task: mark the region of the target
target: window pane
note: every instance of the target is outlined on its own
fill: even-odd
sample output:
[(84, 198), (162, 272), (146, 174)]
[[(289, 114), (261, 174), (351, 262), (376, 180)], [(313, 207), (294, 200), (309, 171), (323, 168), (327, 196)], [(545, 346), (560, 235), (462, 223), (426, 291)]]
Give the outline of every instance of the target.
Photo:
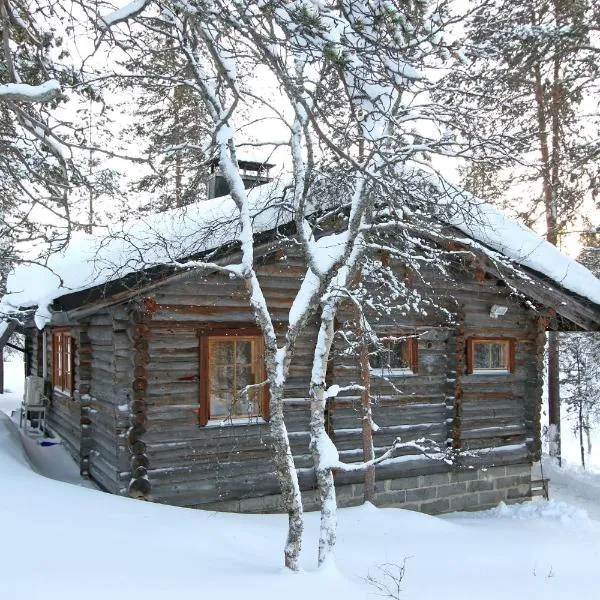
[(236, 381), (238, 390), (244, 390), (245, 386), (250, 385), (255, 383), (255, 378), (251, 367), (236, 367)]
[(492, 343), (491, 346), (491, 368), (505, 368), (507, 363), (506, 364), (505, 351), (505, 345), (498, 343)]
[(208, 390), (209, 414), (210, 418), (223, 419), (229, 417), (245, 418), (259, 415), (264, 390), (253, 390), (246, 393), (246, 387), (258, 383), (258, 374), (263, 372), (263, 367), (260, 357), (261, 338), (244, 336), (238, 338), (231, 336), (228, 340), (217, 337), (209, 339), (209, 373)]
[(372, 368), (385, 370), (396, 369), (403, 369), (410, 368), (409, 357), (409, 344), (408, 340), (383, 340), (383, 347), (378, 349), (377, 353), (372, 355), (370, 362)]
[(54, 332), (52, 339), (53, 343), (52, 350), (52, 380), (54, 387), (68, 393), (72, 392), (73, 366), (74, 351), (75, 349), (73, 340), (68, 332)]
[(252, 341), (238, 341), (236, 344), (236, 364), (251, 364), (252, 358)]
[(381, 369), (385, 368), (388, 363), (387, 354), (385, 349), (380, 349), (370, 357), (370, 364), (373, 369)]
[(236, 402), (236, 411), (239, 416), (255, 416), (258, 414), (257, 405), (257, 399), (258, 395), (256, 390), (251, 390), (246, 393), (246, 386), (251, 385), (255, 383), (255, 377), (251, 367), (243, 367), (236, 366), (236, 383), (237, 387)]
[(212, 390), (210, 397), (210, 415), (213, 417), (222, 417), (232, 416), (233, 406), (233, 394), (229, 392)]
[(483, 369), (490, 368), (489, 353), (489, 348), (488, 344), (482, 343), (474, 343), (474, 368), (479, 369)]
[(473, 343), (473, 370), (508, 370), (508, 343), (503, 341), (493, 341), (477, 341)]
[(61, 334), (58, 334), (56, 339), (57, 341), (56, 346), (56, 350), (57, 358), (58, 372), (59, 378), (62, 373), (63, 367), (63, 353), (62, 346), (63, 338)]
[(64, 348), (64, 364), (63, 366), (65, 378), (65, 389), (70, 386), (70, 375), (72, 359), (72, 355), (71, 338), (65, 334), (64, 341), (63, 340)]
[(409, 368), (408, 355), (408, 340), (400, 340), (398, 341), (394, 341), (391, 347), (390, 360), (390, 368)]
[(212, 390), (225, 390), (231, 393), (233, 392), (234, 384), (234, 366), (226, 367), (215, 366), (211, 369), (210, 386)]
[(250, 391), (247, 395), (240, 392), (237, 397), (236, 404), (236, 410), (237, 416), (256, 416), (260, 413), (258, 411), (257, 398), (258, 396), (256, 391)]
[(381, 350), (382, 367), (388, 369), (392, 368), (394, 361), (392, 353), (392, 349), (388, 347)]
[(211, 362), (214, 364), (228, 365), (233, 364), (234, 350), (235, 341), (224, 341), (220, 340), (212, 343), (210, 352), (211, 356)]

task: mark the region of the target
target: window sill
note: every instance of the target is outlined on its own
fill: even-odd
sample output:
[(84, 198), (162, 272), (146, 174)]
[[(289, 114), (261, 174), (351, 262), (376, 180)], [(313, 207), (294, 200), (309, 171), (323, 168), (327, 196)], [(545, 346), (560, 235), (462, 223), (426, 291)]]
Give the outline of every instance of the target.
[(243, 426), (256, 425), (263, 425), (269, 423), (261, 415), (256, 417), (242, 417), (230, 419), (229, 418), (221, 419), (212, 419), (207, 422), (206, 425), (200, 425), (201, 428), (214, 428)]
[(475, 375), (505, 375), (510, 374), (510, 371), (506, 369), (477, 369), (479, 370), (475, 370), (470, 374)]
[(385, 378), (395, 377), (399, 377), (416, 376), (417, 373), (407, 368), (399, 368), (395, 369), (383, 370), (377, 369), (370, 369), (370, 375), (374, 377)]

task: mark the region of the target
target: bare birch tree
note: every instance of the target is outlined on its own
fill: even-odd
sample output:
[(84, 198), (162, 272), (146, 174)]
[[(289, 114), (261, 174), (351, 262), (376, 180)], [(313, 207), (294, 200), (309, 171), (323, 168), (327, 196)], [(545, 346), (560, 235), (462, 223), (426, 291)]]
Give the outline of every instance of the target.
[(561, 336), (561, 385), (564, 390), (564, 401), (568, 415), (574, 420), (573, 433), (577, 436), (579, 445), (581, 465), (585, 470), (586, 460), (586, 454), (590, 455), (592, 451), (591, 433), (600, 415), (600, 401), (599, 368), (600, 348), (597, 334), (581, 333), (569, 333)]
[[(101, 89), (86, 80), (94, 68), (85, 65), (94, 48), (86, 15), (91, 8), (85, 0), (71, 0), (59, 3), (48, 0), (1, 0), (0, 5), (0, 20), (2, 39), (0, 47), (0, 256), (4, 262), (12, 264), (21, 260), (45, 262), (50, 254), (65, 247), (75, 230), (90, 230), (95, 221), (92, 200), (102, 194), (113, 194), (115, 188), (111, 167), (100, 167), (92, 155), (117, 156), (116, 149), (92, 139), (90, 113), (102, 103)], [(98, 121), (107, 119), (103, 114)]]
[[(442, 38), (444, 11), (417, 1), (376, 3), (351, 0), (333, 3), (302, 0), (291, 2), (193, 2), (137, 0), (117, 11), (98, 16), (100, 36), (131, 52), (152, 50), (140, 47), (139, 28), (165, 37), (169, 47), (177, 50), (186, 63), (186, 75), (176, 82), (201, 100), (212, 124), (212, 141), (203, 149), (206, 162), (217, 157), (236, 207), (236, 237), (240, 250), (239, 263), (224, 265), (206, 261), (191, 261), (177, 266), (221, 272), (245, 283), (254, 317), (264, 336), (266, 373), (270, 392), (270, 424), (283, 503), (290, 519), (284, 564), (292, 570), (298, 569), (303, 527), (301, 495), (284, 420), (284, 392), (297, 337), (317, 310), (321, 321), (314, 351), (311, 382), (307, 382), (311, 405), (310, 444), (321, 501), (320, 565), (332, 556), (336, 535), (336, 504), (333, 469), (367, 469), (395, 454), (401, 442), (377, 458), (367, 452), (367, 461), (359, 465), (343, 466), (326, 431), (324, 415), (327, 400), (339, 390), (326, 384), (327, 363), (330, 357), (338, 309), (345, 302), (355, 303), (363, 320), (357, 275), (372, 252), (387, 247), (396, 258), (418, 269), (420, 258), (442, 265), (441, 254), (424, 234), (442, 230), (439, 219), (454, 207), (430, 161), (432, 154), (455, 154), (458, 150), (450, 133), (451, 113), (431, 99), (434, 83), (426, 74), (452, 55)], [(277, 340), (275, 324), (255, 270), (253, 219), (262, 208), (254, 206), (243, 184), (238, 160), (246, 126), (255, 119), (254, 107), (260, 106), (261, 119), (269, 120), (276, 135), (265, 134), (259, 144), (265, 149), (284, 149), (283, 161), (290, 165), (285, 207), (295, 225), (295, 241), (301, 246), (307, 270), (290, 312), (282, 343)], [(402, 305), (412, 293), (402, 281), (394, 280), (395, 292), (390, 298)], [(269, 95), (262, 88), (274, 85), (278, 93)], [(364, 414), (370, 415), (367, 397)]]

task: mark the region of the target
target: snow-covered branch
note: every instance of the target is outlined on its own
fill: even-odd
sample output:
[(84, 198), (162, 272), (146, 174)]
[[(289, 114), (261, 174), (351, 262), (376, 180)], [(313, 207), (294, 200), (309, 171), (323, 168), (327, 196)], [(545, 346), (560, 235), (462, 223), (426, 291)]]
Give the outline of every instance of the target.
[(120, 23), (125, 22), (135, 17), (144, 11), (145, 8), (150, 4), (152, 0), (134, 0), (121, 8), (99, 17), (98, 22), (98, 28), (101, 30), (106, 30)]
[(440, 447), (438, 443), (433, 440), (426, 438), (420, 438), (416, 440), (407, 442), (402, 442), (400, 438), (397, 438), (388, 450), (378, 457), (366, 462), (352, 463), (345, 463), (339, 460), (339, 454), (331, 452), (324, 455), (325, 459), (334, 459), (327, 465), (332, 469), (340, 471), (349, 472), (365, 471), (371, 467), (384, 463), (389, 460), (398, 457), (401, 450), (406, 449), (417, 450), (422, 455), (434, 460), (444, 460), (445, 454)]
[(16, 83), (0, 84), (0, 101), (5, 100), (9, 100), (30, 103), (41, 103), (48, 102), (55, 99), (61, 95), (61, 88), (59, 82), (55, 80), (51, 80), (39, 85), (31, 85), (23, 83)]

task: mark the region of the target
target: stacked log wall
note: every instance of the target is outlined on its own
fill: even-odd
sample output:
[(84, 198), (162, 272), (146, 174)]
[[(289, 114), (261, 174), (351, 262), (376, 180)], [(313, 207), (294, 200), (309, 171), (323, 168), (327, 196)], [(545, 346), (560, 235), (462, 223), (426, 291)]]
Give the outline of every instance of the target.
[(128, 323), (124, 308), (108, 309), (93, 316), (87, 325), (87, 335), (91, 344), (91, 377), (89, 397), (89, 474), (102, 488), (113, 493), (125, 493), (123, 480), (128, 478), (129, 464), (129, 454), (126, 448), (125, 433), (128, 424), (129, 406), (129, 391), (132, 379), (131, 358), (131, 347), (126, 334)]
[(37, 328), (28, 330), (25, 339), (25, 348), (24, 359), (26, 366), (26, 375), (43, 376), (43, 352), (42, 348), (43, 342), (43, 337), (41, 332)]
[[(508, 373), (486, 374), (463, 374), (461, 382), (460, 431), (460, 449), (474, 451), (480, 455), (467, 462), (475, 465), (529, 463), (534, 457), (529, 442), (538, 436), (534, 414), (539, 414), (541, 399), (539, 383), (540, 372), (538, 368), (539, 346), (537, 319), (521, 300), (512, 296), (509, 289), (492, 278), (484, 277), (479, 281), (465, 275), (457, 283), (457, 297), (464, 308), (464, 334), (466, 340), (473, 337), (510, 339), (514, 345), (514, 368)], [(495, 318), (489, 315), (492, 305), (502, 305), (508, 308), (506, 314)]]
[[(397, 436), (405, 443), (425, 437), (437, 444), (442, 452), (431, 452), (436, 458), (427, 460), (417, 448), (404, 448), (398, 458), (376, 468), (377, 487), (380, 497), (390, 479), (429, 476), (451, 470), (458, 472), (472, 467), (514, 465), (529, 465), (534, 457), (541, 399), (538, 368), (541, 340), (535, 316), (518, 297), (513, 297), (508, 288), (491, 278), (481, 277), (474, 271), (465, 270), (456, 272), (454, 281), (429, 273), (422, 273), (435, 291), (434, 302), (447, 308), (455, 316), (451, 322), (445, 321), (430, 310), (427, 315), (410, 314), (393, 318), (372, 316), (372, 327), (380, 333), (413, 334), (418, 336), (418, 373), (383, 373), (384, 377), (372, 376), (373, 418), (377, 428), (373, 436), (378, 455), (391, 446)], [(359, 393), (347, 392), (335, 399), (330, 409), (332, 436), (343, 460), (353, 462), (362, 460)], [(514, 339), (515, 349), (515, 368), (511, 373), (483, 374), (467, 374), (466, 345), (471, 337)], [(336, 345), (334, 381), (344, 388), (360, 382), (357, 360), (349, 360), (347, 345)], [(361, 472), (337, 473), (337, 484), (361, 484)], [(489, 315), (493, 304), (507, 305), (507, 314), (495, 319)], [(352, 327), (353, 312), (339, 314), (342, 326)], [(443, 459), (452, 457), (452, 467)]]
[[(279, 491), (272, 455), (268, 423), (257, 417), (254, 422), (221, 425), (214, 421), (201, 428), (198, 423), (200, 384), (199, 343), (198, 330), (209, 323), (214, 326), (221, 324), (254, 325), (245, 289), (240, 282), (217, 275), (191, 276), (157, 289), (152, 298), (157, 304), (151, 320), (149, 340), (148, 389), (145, 400), (146, 404), (147, 432), (142, 436), (148, 455), (148, 475), (152, 499), (177, 505), (196, 505), (275, 494)], [(300, 477), (304, 487), (313, 487), (307, 429), (309, 409), (306, 393), (312, 357), (311, 343), (317, 337), (315, 324), (305, 329), (299, 339), (286, 390), (285, 413), (293, 452), (300, 470)], [(257, 269), (275, 322), (285, 322), (304, 273), (301, 262), (289, 256), (279, 264), (266, 263)]]
[[(278, 491), (267, 422), (199, 425), (200, 370), (198, 329), (211, 325), (253, 325), (244, 285), (221, 275), (191, 273), (161, 285), (139, 301), (151, 303), (151, 319), (135, 317), (125, 304), (98, 313), (88, 321), (85, 331), (90, 348), (88, 466), (91, 476), (110, 492), (135, 494), (149, 499), (177, 505), (238, 507), (254, 497), (275, 498)], [(456, 320), (430, 313), (372, 320), (379, 332), (402, 331), (418, 335), (418, 373), (372, 378), (373, 418), (379, 428), (374, 437), (377, 454), (388, 448), (397, 437), (410, 442), (424, 437), (438, 444), (441, 450), (470, 451), (471, 457), (458, 457), (454, 470), (474, 466), (529, 465), (535, 445), (535, 426), (539, 421), (539, 383), (540, 327), (524, 304), (496, 281), (464, 271), (454, 282), (429, 274), (438, 303), (445, 304)], [(286, 388), (286, 423), (302, 489), (309, 494), (315, 489), (308, 429), (310, 406), (307, 398), (317, 321), (306, 327), (298, 341)], [(274, 321), (284, 323), (305, 272), (302, 261), (293, 255), (274, 255), (257, 268)], [(416, 449), (406, 448), (398, 458), (376, 469), (380, 497), (398, 497), (404, 484), (392, 485), (393, 481), (435, 481), (456, 483), (448, 473), (454, 469), (442, 460), (426, 458)], [(346, 391), (328, 405), (328, 428), (344, 462), (362, 460), (360, 391)], [(465, 369), (466, 340), (470, 337), (513, 337), (516, 341), (516, 365), (515, 372), (495, 375), (469, 375)], [(336, 337), (330, 382), (346, 387), (361, 381), (357, 362)], [(357, 490), (362, 480), (362, 473), (336, 473), (336, 483)], [(74, 402), (58, 399), (57, 410), (64, 424), (74, 423), (74, 415), (67, 414)], [(492, 304), (507, 304), (509, 313), (495, 320), (488, 316)], [(350, 327), (351, 311), (340, 311), (340, 328)], [(68, 432), (71, 446), (77, 445), (77, 431)]]
[[(447, 447), (470, 452), (470, 459), (456, 458), (456, 467), (526, 464), (532, 459), (524, 441), (534, 438), (533, 424), (539, 391), (528, 384), (538, 376), (531, 355), (538, 331), (531, 312), (494, 279), (476, 279), (471, 272), (463, 272), (456, 281), (436, 280), (436, 300), (445, 304), (459, 317), (452, 323), (427, 315), (403, 317), (400, 328), (418, 335), (419, 373), (393, 376), (390, 382), (374, 376), (371, 389), (375, 400), (373, 415), (378, 428), (373, 439), (378, 453), (389, 447), (397, 437), (410, 442), (424, 437), (438, 444), (442, 453)], [(156, 309), (150, 327), (147, 406), (147, 430), (143, 437), (148, 453), (148, 477), (152, 487), (151, 499), (182, 505), (201, 505), (275, 494), (278, 490), (270, 454), (268, 425), (264, 423), (198, 426), (197, 417), (200, 379), (197, 329), (203, 325), (223, 323), (252, 324), (252, 317), (242, 285), (217, 275), (204, 276), (193, 275), (155, 290)], [(309, 403), (307, 393), (316, 327), (313, 323), (299, 339), (286, 390), (286, 421), (302, 489), (308, 492), (314, 489), (311, 457), (308, 448)], [(516, 367), (513, 373), (498, 375), (468, 375), (465, 371), (465, 344), (471, 336), (511, 337), (516, 339)], [(343, 461), (352, 462), (362, 460), (359, 392), (349, 392), (336, 398), (328, 408), (330, 431)], [(301, 262), (288, 256), (285, 263), (268, 262), (259, 269), (267, 299), (275, 319), (284, 322), (304, 272)], [(378, 482), (408, 477), (434, 475), (452, 470), (444, 460), (424, 458), (420, 450), (409, 448), (397, 459), (376, 469)], [(360, 382), (357, 364), (337, 343), (331, 380), (342, 386)], [(360, 484), (361, 473), (337, 473), (336, 482), (340, 485)], [(505, 303), (510, 307), (506, 316), (493, 320), (489, 315), (491, 304)], [(382, 332), (393, 330), (398, 324), (381, 317), (375, 326)], [(340, 324), (352, 317), (340, 312)]]
[[(399, 318), (382, 317), (371, 319), (372, 328), (380, 335), (392, 334), (416, 336), (418, 363), (417, 373), (372, 371), (370, 382), (373, 421), (377, 427), (372, 436), (377, 457), (389, 449), (398, 437), (404, 443), (426, 438), (431, 446), (437, 445), (444, 453), (449, 435), (449, 421), (452, 416), (452, 406), (448, 405), (446, 388), (449, 370), (454, 362), (448, 359), (448, 343), (452, 330), (440, 322), (431, 326), (425, 326), (422, 319), (404, 316)], [(342, 460), (349, 463), (362, 461), (360, 395), (353, 391), (338, 395), (331, 404), (331, 433)], [(376, 467), (376, 491), (381, 490), (384, 480), (438, 473), (448, 468), (442, 460), (425, 459), (419, 449), (407, 447), (400, 451), (397, 458)], [(337, 339), (334, 356), (333, 381), (342, 387), (349, 387), (360, 382), (360, 368), (345, 344)], [(336, 476), (336, 483), (341, 485), (360, 484), (364, 478), (362, 472), (338, 472)], [(353, 327), (353, 313), (342, 311), (339, 316), (341, 329)]]

